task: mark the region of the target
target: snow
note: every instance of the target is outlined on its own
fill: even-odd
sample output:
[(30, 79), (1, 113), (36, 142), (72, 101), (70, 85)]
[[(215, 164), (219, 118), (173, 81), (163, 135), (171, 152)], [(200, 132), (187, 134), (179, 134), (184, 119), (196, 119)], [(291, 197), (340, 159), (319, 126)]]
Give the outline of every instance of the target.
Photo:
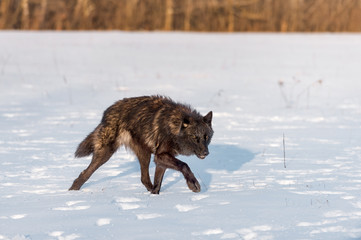
[[(346, 239), (361, 239), (361, 147), (360, 143), (361, 91), (361, 34), (230, 34), (174, 33), (78, 32), (23, 32), (1, 31), (0, 37), (0, 239), (221, 239)], [(210, 154), (204, 161), (193, 157), (178, 157), (188, 163), (203, 188), (199, 194), (189, 191), (182, 175), (169, 169), (166, 173), (160, 195), (150, 195), (140, 181), (139, 163), (133, 155), (121, 149), (89, 179), (80, 191), (67, 191), (72, 182), (89, 163), (90, 158), (74, 159), (73, 154), (78, 144), (99, 122), (106, 107), (121, 98), (151, 94), (165, 94), (178, 101), (189, 103), (205, 115), (211, 109), (214, 113), (213, 123), (215, 134), (210, 147)], [(151, 176), (155, 172), (151, 163)]]

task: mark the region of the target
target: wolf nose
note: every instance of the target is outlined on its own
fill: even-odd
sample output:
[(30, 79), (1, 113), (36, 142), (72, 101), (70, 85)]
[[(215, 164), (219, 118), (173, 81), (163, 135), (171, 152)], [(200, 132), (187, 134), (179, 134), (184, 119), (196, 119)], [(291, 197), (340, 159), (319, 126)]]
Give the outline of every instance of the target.
[(200, 154), (198, 155), (197, 153), (197, 155), (200, 159), (204, 159), (209, 153), (209, 152), (210, 151), (206, 150), (204, 151)]

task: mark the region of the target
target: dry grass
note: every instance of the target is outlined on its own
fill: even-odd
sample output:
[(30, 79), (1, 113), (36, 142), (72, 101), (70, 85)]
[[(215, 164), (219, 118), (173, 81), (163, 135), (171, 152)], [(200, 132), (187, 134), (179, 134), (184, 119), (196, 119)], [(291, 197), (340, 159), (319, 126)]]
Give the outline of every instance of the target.
[(265, 31), (298, 32), (308, 31), (315, 32), (333, 31), (346, 32), (361, 32), (361, 0), (0, 0), (0, 29), (21, 29), (44, 30), (52, 29), (59, 30), (111, 30), (115, 29), (124, 30), (164, 30), (169, 31), (173, 30), (188, 31), (222, 31), (226, 32), (243, 31)]

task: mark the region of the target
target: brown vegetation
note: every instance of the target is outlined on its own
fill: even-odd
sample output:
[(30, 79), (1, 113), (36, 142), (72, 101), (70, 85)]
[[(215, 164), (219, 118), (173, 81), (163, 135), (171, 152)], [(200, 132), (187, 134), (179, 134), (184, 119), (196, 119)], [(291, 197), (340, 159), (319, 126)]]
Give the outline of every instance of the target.
[(0, 29), (65, 30), (154, 30), (207, 31), (278, 31), (282, 32), (325, 31), (345, 31), (356, 32), (361, 31), (361, 0), (0, 0)]

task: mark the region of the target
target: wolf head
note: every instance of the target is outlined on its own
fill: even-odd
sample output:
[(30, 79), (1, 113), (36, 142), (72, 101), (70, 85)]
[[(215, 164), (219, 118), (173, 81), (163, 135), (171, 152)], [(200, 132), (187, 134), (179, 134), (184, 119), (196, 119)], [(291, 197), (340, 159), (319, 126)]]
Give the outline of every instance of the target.
[(191, 155), (195, 154), (198, 158), (203, 159), (209, 154), (208, 145), (210, 144), (213, 134), (212, 123), (211, 125), (212, 119), (212, 110), (208, 114), (203, 117), (198, 114), (190, 116), (185, 116), (183, 120), (181, 128), (179, 133), (177, 142), (180, 148), (180, 154), (185, 155)]

